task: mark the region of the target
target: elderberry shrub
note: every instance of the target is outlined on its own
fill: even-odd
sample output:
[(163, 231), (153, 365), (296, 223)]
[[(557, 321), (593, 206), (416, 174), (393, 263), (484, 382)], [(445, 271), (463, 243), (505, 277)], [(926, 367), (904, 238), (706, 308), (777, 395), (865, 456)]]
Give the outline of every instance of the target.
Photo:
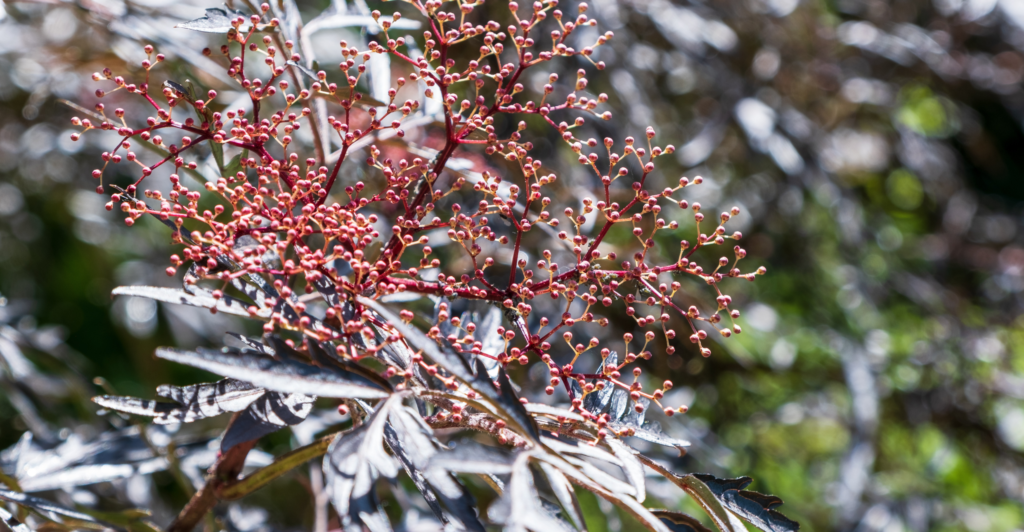
[[(402, 16), (371, 13), (381, 32), (363, 50), (342, 41), (339, 72), (315, 71), (307, 65), (295, 28), (272, 16), (268, 3), (252, 14), (217, 8), (183, 27), (226, 35), (220, 50), (204, 50), (246, 94), (246, 105), (229, 109), (213, 89), (202, 95), (193, 85), (152, 79), (164, 56), (146, 45), (145, 78), (134, 82), (107, 69), (93, 75), (101, 100), (121, 90), (143, 100), (152, 113), (144, 117), (96, 103), (95, 112), (71, 121), (82, 130), (73, 140), (94, 129), (114, 131), (122, 138), (91, 174), (130, 227), (146, 215), (160, 219), (181, 251), (170, 256), (169, 277), (184, 269), (183, 290), (123, 286), (114, 292), (197, 306), (262, 321), (262, 339), (233, 335), (233, 345), (216, 351), (159, 349), (156, 356), (222, 374), (226, 380), (183, 388), (160, 387), (169, 404), (109, 395), (94, 400), (105, 407), (173, 424), (236, 411), (222, 439), (222, 453), (205, 486), (171, 525), (171, 530), (190, 530), (219, 499), (245, 495), (299, 464), (283, 459), (268, 467), (263, 479), (238, 478), (245, 455), (263, 434), (304, 420), (318, 397), (332, 398), (354, 427), (303, 448), (307, 459), (324, 453), (327, 487), (343, 527), (388, 527), (371, 488), (376, 477), (395, 477), (397, 457), (442, 522), (477, 530), (484, 527), (452, 473), (466, 472), (458, 462), (481, 461), (472, 472), (505, 475), (513, 512), (490, 520), (511, 527), (582, 526), (569, 482), (615, 502), (654, 531), (687, 524), (687, 515), (644, 509), (644, 464), (698, 498), (718, 528), (733, 530), (730, 512), (763, 529), (795, 529), (795, 524), (770, 509), (774, 502), (737, 494), (746, 483), (699, 475), (678, 476), (621, 442), (631, 436), (684, 450), (686, 443), (669, 437), (644, 417), (652, 402), (670, 417), (688, 408), (661, 402), (673, 383), (646, 384), (636, 360), (671, 355), (687, 340), (706, 358), (708, 332), (726, 338), (741, 331), (727, 284), (766, 273), (764, 267), (741, 271), (741, 234), (726, 228), (738, 207), (710, 217), (684, 193), (703, 179), (682, 177), (672, 188), (654, 186), (659, 157), (674, 153), (673, 145), (659, 145), (650, 126), (641, 138), (578, 138), (587, 119), (612, 120), (604, 94), (591, 96), (584, 68), (567, 84), (554, 72), (532, 100), (523, 75), (579, 56), (599, 71), (605, 67), (590, 56), (614, 36), (608, 31), (579, 51), (568, 45), (570, 36), (596, 25), (581, 2), (574, 17), (563, 13), (555, 0), (509, 5), (510, 25), (474, 19), (475, 3), (417, 2), (423, 39), (405, 33)], [(577, 209), (565, 204), (565, 181), (534, 157), (526, 120), (550, 126), (600, 185)], [(480, 430), (518, 451), (501, 459), (448, 458), (432, 437), (432, 427)], [(519, 396), (507, 369), (544, 363), (548, 396), (561, 386), (572, 403), (565, 408), (532, 403)], [(531, 497), (530, 463), (542, 464), (561, 508), (552, 510)], [(627, 481), (611, 478), (580, 461), (588, 446), (608, 449)], [(405, 71), (391, 86), (365, 95), (360, 87), (378, 84), (381, 57)], [(578, 339), (609, 328), (611, 320), (634, 322), (642, 334)], [(439, 130), (434, 149), (407, 141), (405, 132), (425, 125)], [(138, 179), (124, 188), (102, 183), (123, 162)], [(694, 222), (692, 241), (677, 238), (681, 224), (667, 214), (690, 211)], [(203, 180), (199, 163), (208, 152), (217, 163), (217, 177)], [(707, 284), (706, 305), (681, 303), (701, 297), (683, 287)], [(527, 257), (526, 242), (550, 242), (535, 260)], [(163, 173), (169, 174), (169, 194), (147, 187)], [(677, 243), (678, 254), (656, 249), (656, 238)], [(721, 257), (705, 262), (694, 253), (704, 248)], [(413, 311), (433, 300), (433, 316)], [(414, 301), (394, 314), (388, 303)], [(687, 323), (681, 339), (672, 322)], [(604, 240), (618, 234), (614, 252)], [(136, 154), (140, 146), (161, 156)]]

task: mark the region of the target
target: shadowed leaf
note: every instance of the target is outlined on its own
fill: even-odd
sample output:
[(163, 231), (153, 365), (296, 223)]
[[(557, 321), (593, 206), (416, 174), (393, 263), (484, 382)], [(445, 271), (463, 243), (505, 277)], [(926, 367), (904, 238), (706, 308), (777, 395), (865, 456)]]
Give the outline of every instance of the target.
[(583, 518), (583, 512), (572, 486), (569, 481), (562, 472), (552, 465), (544, 462), (539, 462), (539, 466), (546, 476), (551, 489), (566, 515), (578, 530), (586, 530), (585, 522)]
[(32, 529), (25, 524), (19, 521), (14, 515), (9, 512), (2, 506), (0, 506), (0, 519), (11, 532), (32, 532)]
[(435, 455), (430, 461), (429, 468), (438, 468), (446, 471), (462, 473), (487, 474), (501, 475), (510, 473), (514, 456), (505, 449), (485, 445), (471, 441), (460, 443), (451, 450)]
[[(473, 335), (482, 344), (479, 352), (496, 357), (505, 350), (505, 339), (497, 332), (502, 322), (502, 312), (496, 307), (490, 306), (482, 319), (475, 320), (477, 328)], [(488, 377), (494, 380), (498, 378), (498, 369), (500, 365), (496, 359), (482, 356), (476, 356), (486, 368)]]
[[(247, 310), (250, 305), (240, 300), (227, 296), (216, 299), (201, 292), (191, 294), (177, 289), (146, 286), (123, 286), (115, 288), (112, 292), (113, 295), (125, 295), (148, 298), (168, 303), (180, 304), (209, 309), (215, 309), (220, 312), (242, 317), (252, 317)], [(268, 319), (271, 313), (268, 309), (260, 309), (255, 316)]]
[(248, 337), (234, 332), (227, 332), (225, 335), (225, 344), (230, 347), (234, 347), (240, 349), (251, 349), (271, 357), (275, 356), (274, 350), (257, 339)]
[(774, 509), (782, 504), (782, 500), (774, 496), (742, 490), (753, 481), (748, 477), (741, 477), (733, 479), (719, 479), (709, 474), (693, 474), (693, 476), (701, 480), (722, 502), (726, 508), (754, 526), (767, 532), (796, 532), (799, 528), (799, 524), (789, 519)]
[(712, 490), (699, 478), (692, 474), (681, 476), (672, 472), (657, 462), (643, 455), (638, 453), (637, 457), (643, 463), (681, 488), (698, 502), (720, 531), (725, 532), (744, 532), (745, 528), (734, 515), (730, 513)]
[(630, 399), (628, 391), (622, 388), (616, 386), (612, 392), (609, 400), (608, 411), (611, 421), (616, 422), (622, 418), (628, 408)]
[[(152, 450), (141, 437), (138, 427), (132, 427), (115, 432), (104, 434), (91, 441), (85, 441), (74, 433), (56, 447), (45, 449), (36, 444), (31, 434), (26, 432), (15, 446), (3, 452), (3, 469), (12, 472), (17, 479), (23, 492), (35, 492), (77, 486), (93, 484), (161, 471), (167, 467), (166, 459), (154, 455)], [(152, 427), (147, 431), (150, 437), (164, 438), (168, 436), (162, 427)]]
[(422, 421), (417, 413), (403, 406), (392, 410), (384, 432), (385, 441), (402, 463), (405, 469), (437, 518), (447, 526), (451, 520), (441, 507), (441, 503), (451, 511), (451, 517), (458, 521), (462, 529), (483, 532), (484, 528), (476, 515), (474, 502), (464, 488), (447, 472), (435, 469), (429, 469), (431, 458), (437, 453), (430, 429)]
[(624, 423), (609, 423), (608, 426), (617, 432), (626, 432), (630, 435), (644, 440), (649, 442), (668, 447), (674, 447), (679, 451), (680, 455), (685, 454), (686, 448), (690, 445), (689, 441), (674, 438), (664, 433), (660, 424), (656, 421), (649, 421), (644, 423), (641, 427), (635, 427), (629, 426)]
[(428, 485), (423, 469), (433, 449), (432, 442), (420, 432), (414, 423), (406, 423), (406, 415), (398, 414), (402, 409), (396, 409), (396, 413), (391, 415), (389, 421), (384, 428), (384, 439), (388, 446), (399, 460), (416, 487), (423, 496), (428, 506), (437, 518), (446, 526), (449, 522), (442, 509), (436, 493)]
[(552, 532), (562, 530), (571, 530), (570, 526), (561, 520), (542, 504), (538, 498), (533, 476), (530, 466), (530, 454), (525, 452), (519, 454), (512, 467), (512, 474), (503, 497), (507, 498), (509, 505), (509, 510), (505, 525), (505, 529), (518, 530), (530, 530), (536, 532)]
[(256, 355), (244, 352), (233, 352), (226, 348), (219, 351), (203, 349), (196, 351), (186, 351), (160, 347), (156, 352), (157, 357), (241, 380), (274, 391), (340, 398), (386, 398), (390, 393), (364, 377), (339, 369), (330, 371), (306, 364), (289, 361), (273, 360), (261, 355)]
[(45, 515), (53, 514), (64, 517), (68, 517), (76, 520), (100, 524), (100, 521), (89, 515), (81, 512), (69, 509), (41, 498), (17, 492), (6, 490), (0, 490), (0, 500), (11, 502), (37, 511)]
[(712, 532), (698, 520), (688, 515), (682, 513), (665, 510), (651, 510), (651, 512), (667, 525), (672, 532)]
[(425, 356), (469, 386), (476, 392), (488, 399), (490, 404), (497, 409), (503, 419), (514, 424), (518, 432), (535, 442), (539, 440), (539, 431), (513, 390), (503, 369), (499, 372), (498, 389), (486, 375), (486, 368), (478, 364), (477, 373), (473, 372), (464, 358), (453, 351), (441, 347), (417, 328), (404, 322), (377, 302), (361, 296), (358, 302), (375, 310), (408, 341), (412, 347), (422, 350)]
[(636, 491), (636, 498), (639, 502), (643, 502), (646, 496), (644, 474), (643, 466), (635, 455), (635, 451), (620, 440), (615, 438), (608, 438), (604, 440), (612, 449), (615, 455), (621, 462), (621, 467), (627, 478)]
[(151, 417), (156, 424), (187, 423), (229, 412), (240, 412), (265, 394), (264, 390), (247, 383), (231, 379), (225, 379), (214, 383), (205, 383), (181, 387), (169, 385), (162, 385), (157, 388), (157, 395), (173, 400), (174, 403), (161, 402), (130, 397), (108, 396), (93, 397), (93, 401), (101, 406), (121, 412)]
[(304, 421), (312, 409), (316, 397), (298, 393), (267, 392), (250, 405), (230, 426), (224, 435), (221, 442), (221, 451), (225, 451), (238, 444), (260, 438), (287, 426), (296, 425)]
[[(650, 399), (642, 396), (634, 404), (630, 405), (624, 416), (620, 420), (621, 424), (630, 428), (640, 428), (643, 424), (647, 412), (650, 404)], [(635, 408), (635, 405), (640, 405), (643, 409), (638, 412)]]
[[(616, 387), (607, 381), (604, 387), (588, 394), (584, 397), (583, 404), (583, 408), (595, 415), (599, 415), (607, 410)], [(597, 372), (599, 374), (603, 374), (606, 368), (617, 365), (617, 353), (613, 351), (603, 360)], [(593, 382), (597, 382), (596, 378)]]
[(383, 437), (390, 410), (401, 405), (401, 399), (397, 394), (380, 404), (361, 426), (339, 436), (331, 445), (325, 457), (323, 466), (327, 490), (340, 518), (343, 530), (362, 525), (374, 532), (391, 530), (390, 524), (383, 512), (376, 497), (375, 483), (379, 476), (394, 478), (399, 470), (395, 460), (384, 451)]
[(244, 32), (248, 24), (248, 18), (242, 11), (230, 9), (226, 8), (207, 8), (205, 16), (174, 26), (180, 28), (207, 33), (225, 33), (234, 28), (230, 22), (238, 17), (242, 17), (246, 21), (241, 27)]

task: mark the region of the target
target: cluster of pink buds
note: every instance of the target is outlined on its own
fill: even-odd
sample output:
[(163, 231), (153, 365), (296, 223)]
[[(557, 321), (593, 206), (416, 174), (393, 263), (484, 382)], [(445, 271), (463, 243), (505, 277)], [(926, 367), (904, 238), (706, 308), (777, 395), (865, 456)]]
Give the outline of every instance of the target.
[[(600, 70), (605, 64), (591, 60), (595, 49), (614, 37), (609, 31), (579, 51), (566, 43), (580, 28), (595, 25), (581, 3), (574, 18), (559, 11), (557, 0), (507, 4), (516, 22), (503, 28), (497, 21), (474, 25), (469, 18), (478, 2), (448, 12), (440, 0), (412, 1), (430, 22), (423, 35), (391, 36), (401, 15), (372, 14), (383, 31), (364, 51), (343, 41), (339, 72), (306, 70), (298, 47), (277, 33), (267, 5), (249, 18), (237, 17), (219, 54), (204, 50), (252, 100), (245, 108), (227, 109), (212, 89), (204, 94), (169, 80), (154, 92), (149, 74), (164, 58), (146, 46), (145, 79), (135, 84), (107, 69), (94, 75), (100, 99), (122, 89), (143, 99), (150, 115), (129, 118), (119, 107), (110, 118), (102, 103), (72, 123), (86, 130), (115, 130), (121, 137), (92, 175), (100, 179), (111, 165), (131, 163), (138, 180), (113, 195), (108, 210), (119, 204), (128, 225), (149, 214), (175, 229), (172, 238), (184, 248), (170, 258), (169, 276), (189, 263), (191, 275), (216, 284), (218, 298), (236, 282), (259, 276), (279, 294), (251, 304), (252, 317), (270, 307), (264, 331), (286, 331), (337, 346), (338, 355), (357, 361), (403, 339), (396, 333), (386, 333), (383, 343), (369, 344), (361, 339), (390, 327), (357, 301), (407, 292), (450, 299), (484, 300), (502, 307), (507, 325), (499, 329), (501, 350), (485, 353), (475, 325), (450, 314), (448, 301), (440, 303), (437, 322), (420, 324), (438, 344), (507, 365), (541, 361), (549, 370), (548, 395), (562, 384), (569, 391), (574, 409), (604, 430), (609, 415), (586, 411), (584, 397), (610, 386), (627, 390), (635, 409), (643, 410), (641, 397), (655, 402), (669, 415), (687, 411), (660, 404), (672, 383), (644, 392), (638, 360), (675, 352), (680, 339), (672, 321), (687, 322), (687, 337), (705, 357), (708, 330), (725, 337), (742, 332), (731, 299), (719, 287), (728, 278), (754, 279), (766, 269), (743, 273), (737, 264), (747, 253), (737, 245), (713, 264), (698, 264), (697, 249), (721, 248), (742, 235), (725, 229), (738, 208), (708, 218), (699, 203), (690, 203), (680, 194), (703, 179), (682, 177), (676, 186), (653, 191), (650, 182), (661, 156), (674, 153), (673, 145), (657, 146), (652, 127), (640, 139), (578, 138), (587, 118), (611, 119), (611, 112), (597, 110), (608, 96), (589, 94), (585, 68), (567, 83), (554, 73), (533, 100), (521, 81), (524, 72), (557, 59), (580, 56)], [(525, 120), (507, 134), (499, 128), (512, 117), (534, 115), (551, 127), (602, 186), (578, 205), (557, 205), (559, 177), (533, 156)], [(573, 369), (587, 351), (599, 363), (612, 353), (609, 339), (574, 340), (573, 327), (586, 322), (608, 328), (610, 312), (633, 319), (640, 334), (624, 333), (623, 359), (590, 375)], [(422, 98), (439, 98), (443, 108), (443, 143), (435, 153), (393, 147), (409, 121), (423, 113)], [(409, 68), (406, 76), (397, 78), (385, 101), (370, 101), (359, 90), (371, 59), (380, 53)], [(697, 229), (692, 241), (680, 240), (678, 256), (663, 263), (656, 242), (680, 227), (664, 210), (668, 207), (691, 211)], [(238, 153), (230, 164), (222, 163), (219, 176), (191, 189), (182, 174), (196, 175), (199, 146), (225, 159), (225, 151)], [(715, 305), (706, 310), (678, 303), (683, 278), (694, 278), (715, 292)], [(457, 154), (474, 150), (495, 158), (496, 165), (471, 176), (448, 165)], [(565, 247), (543, 249), (535, 260), (524, 259), (524, 242), (535, 230), (556, 237)], [(364, 179), (338, 186), (341, 167), (361, 149), (366, 152)], [(427, 245), (435, 230), (443, 230), (468, 267), (455, 269), (449, 256)], [(306, 313), (310, 298), (297, 296), (317, 292), (333, 294), (322, 322)], [(459, 387), (455, 379), (417, 353), (412, 361), (452, 390)], [(507, 281), (486, 274), (501, 262), (493, 252), (499, 245), (512, 249)], [(632, 245), (618, 245), (619, 253), (601, 250), (608, 234), (630, 231)], [(169, 176), (170, 192), (139, 188), (163, 168)], [(478, 47), (479, 56), (465, 62), (454, 59), (453, 46)], [(315, 147), (305, 154), (296, 134), (305, 127), (313, 134)], [(336, 136), (339, 153), (325, 153), (323, 131)], [(410, 378), (413, 370), (391, 366), (384, 377)], [(313, 110), (315, 98), (327, 102), (326, 125)], [(252, 72), (252, 55), (261, 57), (265, 72)], [(402, 320), (416, 322), (417, 315), (405, 309)], [(139, 145), (158, 156), (131, 151)], [(556, 363), (568, 349), (572, 360)], [(445, 415), (462, 417), (461, 406)]]

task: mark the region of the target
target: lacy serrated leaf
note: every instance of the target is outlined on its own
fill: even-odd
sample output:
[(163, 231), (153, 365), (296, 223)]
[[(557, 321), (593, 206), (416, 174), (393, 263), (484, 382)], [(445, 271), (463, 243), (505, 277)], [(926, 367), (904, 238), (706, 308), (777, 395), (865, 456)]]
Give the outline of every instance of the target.
[(41, 498), (21, 493), (8, 490), (0, 490), (0, 500), (11, 502), (27, 508), (35, 510), (45, 515), (51, 514), (64, 517), (68, 517), (80, 521), (102, 524), (102, 523), (90, 515), (74, 510), (69, 509)]
[(610, 463), (621, 467), (621, 461), (615, 455), (604, 450), (598, 447), (575, 441), (564, 441), (559, 439), (548, 437), (542, 437), (541, 442), (549, 449), (560, 455), (572, 454), (576, 455), (585, 456)]
[(423, 351), (424, 355), (488, 400), (506, 422), (512, 424), (515, 430), (534, 442), (539, 440), (539, 431), (513, 390), (503, 369), (499, 370), (498, 389), (486, 375), (486, 368), (478, 363), (477, 373), (471, 370), (466, 360), (457, 353), (441, 347), (417, 328), (404, 322), (377, 302), (364, 297), (358, 297), (360, 303), (371, 308), (377, 312), (409, 342), (410, 346)]
[(651, 510), (651, 513), (658, 517), (664, 523), (665, 523), (672, 532), (713, 532), (692, 516), (677, 512), (666, 510)]
[(395, 395), (380, 404), (361, 426), (336, 438), (329, 448), (323, 464), (326, 487), (344, 528), (364, 526), (374, 532), (391, 530), (390, 525), (379, 504), (374, 487), (378, 477), (394, 478), (399, 472), (395, 459), (385, 453), (383, 438), (390, 409), (401, 405), (401, 396)]
[[(477, 328), (474, 332), (474, 337), (481, 342), (480, 352), (495, 357), (504, 351), (506, 340), (497, 332), (502, 322), (502, 313), (497, 307), (491, 306), (482, 319), (475, 321)], [(481, 360), (487, 370), (488, 375), (492, 380), (497, 379), (499, 364), (496, 358), (491, 358), (477, 355), (477, 359)]]
[(241, 31), (245, 31), (248, 26), (248, 18), (245, 13), (225, 7), (226, 8), (207, 8), (203, 17), (191, 20), (177, 25), (176, 28), (180, 28), (207, 33), (226, 33), (234, 28), (232, 21), (238, 17), (242, 17), (246, 22), (241, 26)]
[(189, 87), (187, 87), (171, 80), (165, 80), (163, 84), (167, 87), (178, 93), (182, 97), (191, 103), (195, 103), (195, 91), (193, 86), (189, 82)]
[[(526, 410), (512, 386), (510, 378), (505, 371), (504, 367), (499, 367), (497, 381), (499, 385), (499, 392), (497, 396), (492, 397), (504, 412), (526, 431), (526, 436), (537, 442), (540, 437), (539, 431), (533, 419)], [(486, 376), (486, 369), (478, 357), (476, 361), (478, 376)], [(485, 385), (480, 386), (489, 393), (491, 388)]]
[(384, 429), (384, 440), (393, 453), (399, 460), (416, 487), (420, 491), (432, 512), (445, 525), (449, 524), (436, 494), (428, 485), (424, 470), (428, 463), (429, 459), (434, 453), (433, 445), (429, 437), (425, 435), (419, 421), (411, 416), (418, 418), (418, 414), (408, 414), (405, 406), (394, 408)]
[(585, 488), (614, 504), (634, 517), (650, 530), (658, 532), (669, 532), (668, 528), (642, 505), (632, 497), (610, 491), (596, 482), (566, 460), (561, 455), (551, 452), (542, 452), (536, 449), (535, 453), (538, 459), (553, 465), (566, 475), (572, 482)]
[[(605, 381), (605, 387), (586, 394), (583, 400), (583, 408), (592, 414), (599, 415), (608, 409), (613, 393), (616, 387), (609, 382)], [(597, 371), (598, 374), (604, 374), (604, 369), (617, 365), (617, 353), (613, 351), (603, 360)], [(597, 381), (595, 378), (595, 385)]]
[(399, 460), (435, 515), (443, 524), (448, 525), (451, 521), (441, 507), (441, 503), (451, 511), (452, 517), (458, 521), (461, 529), (477, 532), (484, 532), (484, 528), (474, 510), (475, 506), (470, 495), (447, 471), (430, 470), (430, 461), (437, 453), (430, 428), (422, 420), (417, 413), (404, 406), (392, 408), (384, 433), (385, 442)]
[(623, 494), (636, 497), (637, 493), (636, 489), (629, 483), (623, 481), (606, 472), (587, 461), (577, 458), (572, 455), (564, 455), (562, 458), (569, 463), (575, 466), (583, 473), (598, 484), (606, 489), (618, 494)]
[(615, 386), (613, 391), (609, 400), (608, 411), (611, 421), (616, 422), (620, 420), (626, 412), (629, 405), (630, 398), (628, 390)]
[(511, 477), (504, 495), (508, 500), (510, 508), (509, 515), (505, 524), (505, 530), (528, 530), (536, 532), (549, 532), (572, 529), (560, 520), (549, 510), (542, 505), (538, 497), (529, 463), (531, 457), (530, 453), (525, 452), (519, 454), (513, 465)]
[[(113, 295), (125, 295), (148, 298), (168, 303), (180, 304), (209, 309), (215, 309), (219, 312), (247, 318), (252, 317), (248, 311), (250, 305), (240, 300), (227, 296), (216, 299), (201, 292), (191, 294), (184, 291), (168, 288), (145, 286), (124, 286), (115, 288), (112, 292)], [(260, 309), (254, 316), (261, 318), (269, 318), (271, 313), (270, 309)]]
[(578, 530), (586, 530), (585, 522), (583, 518), (583, 513), (575, 493), (569, 481), (562, 472), (558, 470), (555, 466), (545, 462), (539, 462), (539, 466), (546, 476), (552, 491), (562, 507), (563, 511)]
[(225, 379), (214, 383), (205, 383), (182, 387), (163, 385), (157, 388), (157, 394), (175, 401), (175, 403), (161, 402), (130, 397), (112, 396), (101, 396), (92, 398), (94, 402), (105, 408), (132, 414), (153, 417), (156, 424), (186, 423), (231, 412), (240, 412), (264, 395), (265, 391), (248, 383), (232, 379)]
[[(231, 347), (235, 347), (241, 349), (250, 349), (271, 357), (275, 356), (274, 350), (269, 346), (256, 339), (232, 332), (227, 332), (225, 335), (225, 344)], [(238, 345), (231, 345), (232, 342)]]
[(429, 467), (441, 469), (445, 471), (461, 473), (486, 474), (502, 475), (510, 473), (514, 456), (505, 449), (484, 445), (471, 441), (460, 443), (451, 450), (435, 455), (430, 461)]
[(247, 408), (230, 426), (224, 435), (221, 442), (222, 453), (238, 444), (260, 438), (287, 426), (296, 425), (304, 421), (312, 409), (316, 397), (298, 393), (267, 392)]
[(9, 512), (2, 506), (0, 506), (0, 519), (11, 532), (34, 532), (27, 525), (19, 521), (14, 515)]
[(686, 453), (686, 448), (691, 445), (689, 441), (674, 438), (664, 433), (659, 422), (655, 421), (649, 421), (644, 423), (641, 427), (632, 427), (622, 423), (609, 423), (608, 427), (619, 433), (625, 432), (632, 436), (642, 439), (649, 442), (668, 447), (674, 447), (679, 451), (680, 456)]
[(564, 420), (582, 423), (586, 421), (581, 415), (566, 409), (555, 407), (541, 403), (529, 403), (525, 405), (526, 411), (533, 416), (544, 415), (550, 416), (556, 418), (564, 418)]
[(639, 405), (643, 408), (639, 412), (632, 406), (628, 409), (627, 413), (622, 417), (620, 421), (622, 425), (632, 428), (640, 428), (643, 424), (647, 412), (651, 401), (646, 397), (641, 396), (640, 399), (635, 402), (634, 405)]
[(722, 532), (745, 532), (745, 528), (738, 521), (734, 515), (730, 513), (712, 490), (699, 478), (692, 474), (681, 476), (674, 473), (650, 458), (638, 453), (637, 456), (640, 461), (681, 488), (698, 502), (716, 526)]
[[(337, 367), (346, 372), (358, 375), (375, 384), (379, 387), (389, 391), (393, 390), (393, 386), (386, 378), (348, 358), (343, 358), (339, 356), (330, 344), (317, 342), (310, 340), (308, 343), (310, 355), (314, 363), (320, 366), (332, 370)], [(279, 345), (275, 342), (275, 346)]]
[[(153, 454), (152, 449), (141, 439), (137, 426), (115, 432), (103, 434), (94, 441), (85, 441), (73, 434), (55, 448), (44, 449), (35, 443), (30, 432), (26, 432), (13, 449), (4, 452), (5, 457), (4, 468), (13, 472), (23, 492), (35, 492), (104, 482), (162, 470), (167, 466), (166, 460)], [(163, 432), (161, 427), (152, 427), (149, 431), (151, 435)]]
[(358, 301), (362, 304), (371, 308), (381, 316), (383, 321), (403, 336), (413, 349), (423, 350), (423, 354), (450, 374), (467, 384), (472, 384), (477, 378), (466, 359), (453, 351), (443, 348), (414, 326), (407, 324), (389, 310), (379, 303), (367, 298), (360, 297)]
[(387, 397), (390, 393), (363, 376), (335, 368), (329, 370), (297, 362), (271, 359), (264, 356), (224, 349), (219, 351), (204, 349), (188, 351), (160, 347), (156, 352), (157, 357), (244, 381), (273, 391), (339, 398), (357, 398), (370, 399)]
[(742, 477), (731, 479), (719, 479), (709, 474), (695, 474), (693, 476), (701, 480), (722, 502), (725, 507), (752, 525), (766, 532), (796, 532), (799, 528), (799, 524), (789, 519), (775, 509), (783, 503), (780, 498), (755, 492), (742, 490), (753, 481), (748, 477)]
[(638, 502), (644, 502), (646, 496), (645, 485), (645, 479), (643, 465), (636, 456), (636, 452), (631, 448), (621, 441), (615, 438), (606, 438), (605, 441), (611, 448), (616, 457), (620, 460), (622, 469), (626, 477), (629, 481), (636, 491), (636, 498)]

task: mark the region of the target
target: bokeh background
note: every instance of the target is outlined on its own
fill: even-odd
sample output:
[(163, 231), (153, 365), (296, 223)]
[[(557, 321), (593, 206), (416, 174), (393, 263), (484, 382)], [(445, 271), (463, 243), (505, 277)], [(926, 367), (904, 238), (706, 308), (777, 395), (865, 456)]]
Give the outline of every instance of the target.
[[(749, 265), (766, 265), (769, 275), (733, 288), (745, 333), (713, 346), (708, 360), (683, 345), (674, 357), (656, 357), (649, 371), (677, 382), (675, 399), (691, 405), (690, 414), (663, 424), (694, 442), (685, 469), (756, 478), (752, 488), (783, 497), (785, 513), (810, 530), (918, 531), (933, 530), (1009, 531), (1024, 529), (1024, 236), (1024, 0), (594, 0), (589, 11), (601, 25), (578, 41), (590, 44), (600, 31), (612, 30), (616, 38), (595, 53), (609, 68), (590, 76), (592, 92), (608, 92), (615, 121), (591, 125), (594, 136), (640, 135), (649, 124), (678, 151), (658, 172), (667, 181), (700, 175), (706, 180), (689, 198), (721, 211), (737, 204), (745, 212), (734, 223), (744, 233)], [(50, 445), (101, 424), (87, 398), (100, 390), (90, 379), (103, 375), (120, 393), (150, 397), (156, 384), (195, 382), (190, 371), (157, 361), (151, 356), (156, 345), (214, 345), (224, 331), (244, 327), (228, 318), (138, 299), (110, 299), (110, 289), (123, 284), (166, 284), (167, 235), (157, 223), (127, 228), (104, 209), (89, 174), (109, 138), (96, 134), (71, 143), (68, 100), (94, 104), (92, 73), (106, 66), (131, 74), (143, 56), (140, 43), (154, 43), (169, 60), (156, 74), (230, 91), (199, 52), (211, 40), (173, 26), (215, 5), (191, 0), (5, 2), (0, 18), (0, 294), (0, 448), (12, 447), (26, 430)], [(365, 39), (366, 30), (358, 26), (320, 30), (312, 42), (328, 65), (340, 39)], [(304, 522), (307, 506), (263, 498), (281, 528)], [(300, 2), (303, 20), (314, 19), (328, 3)], [(337, 0), (334, 10), (366, 13), (363, 1)], [(593, 520), (592, 530), (629, 528), (613, 517)], [(549, 159), (571, 161), (576, 156), (551, 142)], [(590, 176), (564, 164), (584, 189)], [(582, 67), (568, 62), (563, 78)], [(547, 74), (527, 80), (542, 87)]]

